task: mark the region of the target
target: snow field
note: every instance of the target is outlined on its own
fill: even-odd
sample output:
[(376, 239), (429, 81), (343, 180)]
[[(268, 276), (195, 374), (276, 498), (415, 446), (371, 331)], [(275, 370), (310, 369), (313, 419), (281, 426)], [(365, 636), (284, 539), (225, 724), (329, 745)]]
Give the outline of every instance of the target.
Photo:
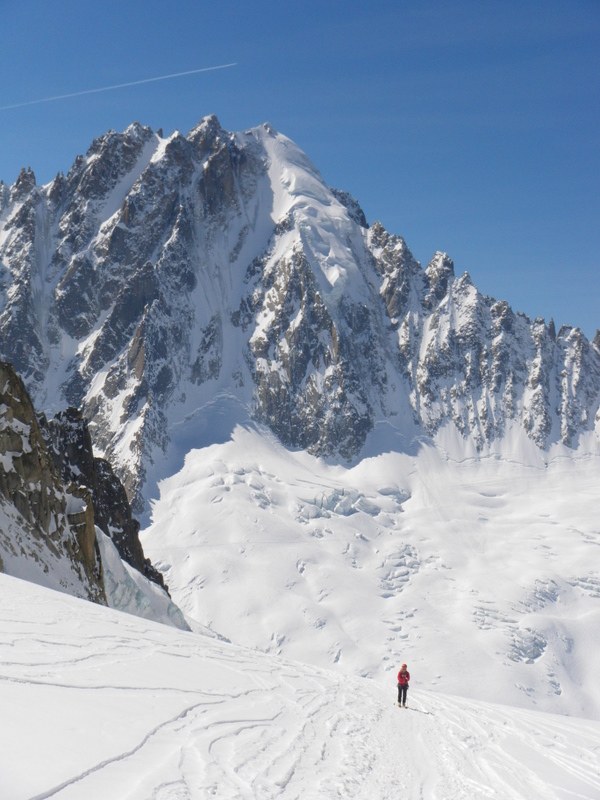
[(173, 800), (205, 798), (398, 798), (448, 800), (477, 797), (505, 799), (597, 798), (600, 794), (600, 772), (596, 758), (600, 743), (600, 724), (450, 697), (410, 687), (408, 710), (395, 706), (395, 685), (390, 676), (380, 682), (341, 675), (132, 617), (0, 574), (0, 697), (4, 719), (0, 731), (0, 794), (4, 800), (39, 800), (43, 798), (101, 800)]
[(585, 452), (564, 459), (559, 451), (546, 459), (509, 439), (510, 451), (457, 461), (441, 445), (423, 444), (412, 456), (384, 451), (349, 468), (331, 466), (304, 453), (287, 451), (264, 431), (238, 425), (230, 441), (189, 453), (180, 472), (160, 484), (161, 496), (154, 504), (151, 525), (141, 534), (145, 551), (164, 572), (174, 600), (187, 615), (231, 640), (273, 654), (354, 675), (384, 678), (406, 660), (421, 686), (471, 698), (596, 719), (600, 718), (600, 693), (594, 673), (594, 643), (600, 635), (600, 577), (596, 563), (600, 534), (596, 511), (600, 497), (600, 458)]

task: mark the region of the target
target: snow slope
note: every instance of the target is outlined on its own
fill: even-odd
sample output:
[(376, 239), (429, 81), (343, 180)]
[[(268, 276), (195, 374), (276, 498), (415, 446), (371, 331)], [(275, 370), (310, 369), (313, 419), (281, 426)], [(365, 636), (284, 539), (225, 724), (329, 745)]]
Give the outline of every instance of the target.
[(206, 797), (259, 799), (274, 798), (421, 798), (435, 800), (482, 797), (500, 800), (600, 797), (600, 723), (470, 701), (423, 690), (415, 680), (409, 692), (410, 708), (402, 711), (394, 705), (395, 686), (391, 674), (384, 681), (352, 678), (135, 618), (0, 574), (0, 699), (3, 721), (0, 731), (0, 794), (4, 800), (107, 800), (199, 800)]
[(450, 429), (433, 441), (412, 442), (401, 454), (389, 425), (370, 441), (371, 456), (351, 467), (329, 464), (302, 451), (290, 452), (265, 430), (249, 424), (237, 426), (230, 441), (190, 452), (181, 471), (161, 484), (161, 497), (153, 506), (152, 524), (140, 535), (145, 551), (164, 573), (175, 603), (188, 615), (237, 643), (347, 674), (390, 680), (402, 660), (408, 663), (421, 686), (467, 697), (600, 720), (596, 644), (600, 636), (600, 575), (598, 566), (600, 481), (600, 457), (584, 447), (576, 454), (559, 447), (544, 455), (515, 425), (503, 449), (467, 456), (463, 441), (455, 442)]

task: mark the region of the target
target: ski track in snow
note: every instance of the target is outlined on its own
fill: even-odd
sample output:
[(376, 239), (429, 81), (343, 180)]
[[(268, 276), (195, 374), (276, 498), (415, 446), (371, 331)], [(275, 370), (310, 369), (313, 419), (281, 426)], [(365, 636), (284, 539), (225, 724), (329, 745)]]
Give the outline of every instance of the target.
[(395, 706), (395, 684), (344, 676), (201, 636), (157, 625), (0, 575), (0, 700), (4, 714), (0, 735), (0, 797), (4, 800), (107, 800), (195, 800), (199, 798), (303, 798), (407, 798), (411, 800), (452, 800), (478, 798), (544, 800), (600, 797), (600, 723), (522, 710), (441, 695), (411, 687), (406, 711)]

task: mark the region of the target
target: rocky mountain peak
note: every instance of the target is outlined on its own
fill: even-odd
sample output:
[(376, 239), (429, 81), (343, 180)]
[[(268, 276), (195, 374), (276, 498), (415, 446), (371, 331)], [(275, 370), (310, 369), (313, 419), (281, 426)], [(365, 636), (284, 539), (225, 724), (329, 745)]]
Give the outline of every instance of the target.
[(86, 155), (75, 191), (79, 197), (85, 197), (86, 201), (94, 200), (107, 199), (107, 196), (127, 174), (131, 172), (141, 155), (146, 145), (155, 135), (149, 127), (143, 127), (137, 123), (128, 127), (124, 133), (118, 133), (111, 131), (93, 142)]
[(77, 158), (67, 177), (17, 203), (11, 194), (0, 228), (0, 257), (4, 270), (0, 322), (2, 354), (19, 368), (40, 407), (53, 412), (73, 404), (89, 419), (93, 446), (109, 462), (140, 510), (143, 506), (147, 479), (168, 462), (182, 425), (221, 395), (233, 397), (249, 414), (267, 425), (288, 445), (343, 459), (357, 458), (377, 420), (404, 418), (408, 436), (433, 435), (449, 424), (480, 449), (504, 435), (509, 426), (520, 425), (539, 447), (571, 443), (595, 430), (600, 379), (599, 344), (514, 313), (508, 303), (482, 296), (466, 273), (457, 279), (450, 256), (438, 251), (424, 270), (403, 240), (376, 222), (369, 227), (358, 203), (349, 194), (327, 187), (315, 165), (295, 144), (266, 125), (240, 133), (227, 133), (214, 115), (206, 117), (185, 137), (177, 132), (166, 140), (139, 124), (97, 138), (84, 158)]
[(16, 181), (12, 188), (12, 195), (14, 200), (18, 201), (31, 192), (31, 191), (36, 185), (35, 173), (28, 166), (27, 169), (22, 168)]
[(216, 144), (218, 139), (224, 138), (227, 134), (222, 128), (215, 114), (213, 114), (203, 118), (198, 125), (189, 132), (186, 138), (194, 147), (198, 158), (202, 159), (204, 155), (215, 149)]
[(430, 294), (430, 302), (441, 301), (448, 291), (449, 282), (454, 276), (454, 266), (453, 262), (447, 254), (437, 251), (434, 256), (425, 269), (425, 273), (429, 282)]
[(59, 205), (65, 188), (66, 182), (64, 174), (59, 172), (48, 188), (48, 199), (55, 205)]
[(0, 180), (0, 214), (1, 214), (10, 201), (10, 196), (11, 192), (10, 188), (4, 181)]
[(362, 228), (368, 228), (369, 226), (364, 213), (357, 200), (348, 193), (347, 192), (330, 187), (330, 190), (333, 195), (347, 210), (351, 219)]

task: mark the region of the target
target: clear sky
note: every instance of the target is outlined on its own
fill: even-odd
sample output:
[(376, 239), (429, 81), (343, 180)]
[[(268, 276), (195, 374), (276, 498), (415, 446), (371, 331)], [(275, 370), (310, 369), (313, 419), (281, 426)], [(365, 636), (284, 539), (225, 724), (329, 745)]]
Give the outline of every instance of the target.
[(514, 310), (581, 327), (589, 338), (600, 325), (600, 0), (431, 0), (409, 1), (295, 0), (262, 1), (144, 0), (1, 0), (0, 107), (234, 62), (236, 67), (0, 111), (0, 179), (13, 183), (21, 167), (31, 165), (40, 184), (69, 169), (76, 155), (86, 151), (94, 137), (137, 121), (168, 134), (177, 129), (185, 133), (207, 114), (216, 113), (225, 129), (241, 130), (267, 121), (298, 143), (314, 161), (329, 184), (347, 190), (359, 200), (369, 221), (380, 220), (391, 231), (403, 236), (416, 257), (425, 265), (437, 249), (450, 253), (458, 275), (467, 270), (481, 291), (509, 302)]

